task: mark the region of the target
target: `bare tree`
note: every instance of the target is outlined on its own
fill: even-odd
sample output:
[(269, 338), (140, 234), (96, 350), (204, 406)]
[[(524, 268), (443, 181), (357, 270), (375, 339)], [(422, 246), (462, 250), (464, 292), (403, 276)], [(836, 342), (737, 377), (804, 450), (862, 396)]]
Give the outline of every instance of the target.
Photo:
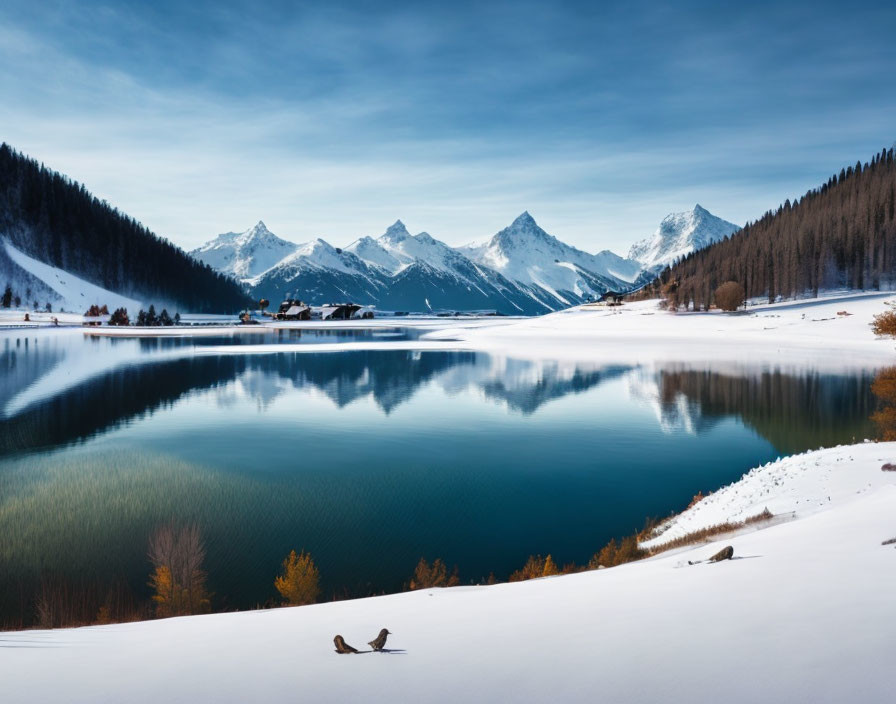
[(153, 597), (158, 615), (165, 616), (199, 613), (208, 610), (209, 596), (206, 586), (206, 574), (203, 568), (206, 551), (198, 525), (192, 524), (180, 528), (170, 525), (161, 526), (150, 538), (148, 555), (154, 569), (149, 582), (155, 592)]

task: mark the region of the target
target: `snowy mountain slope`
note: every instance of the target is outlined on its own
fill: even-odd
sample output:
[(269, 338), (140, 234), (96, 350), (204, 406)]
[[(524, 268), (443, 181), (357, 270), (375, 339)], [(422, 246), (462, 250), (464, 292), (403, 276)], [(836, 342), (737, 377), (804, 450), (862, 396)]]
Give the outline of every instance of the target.
[[(340, 250), (320, 239), (298, 246), (274, 236), (261, 222), (246, 233), (221, 235), (193, 252), (196, 257), (243, 282), (253, 296), (277, 300), (291, 295), (317, 304), (338, 298), (376, 305), (383, 309), (416, 311), (493, 309), (506, 314), (534, 315), (559, 310), (597, 297), (607, 290), (628, 290), (655, 272), (640, 261), (623, 258), (607, 250), (593, 255), (563, 243), (540, 228), (527, 211), (483, 244), (453, 248), (424, 232), (412, 236), (400, 219), (377, 238), (363, 236)], [(658, 231), (659, 243), (648, 243), (637, 249), (648, 263), (715, 240), (736, 228), (698, 207), (693, 212), (668, 216)]]
[(524, 212), (509, 225), (483, 244), (459, 248), (478, 264), (496, 271), (511, 281), (536, 290), (540, 289), (547, 301), (558, 301), (567, 306), (598, 295), (609, 289), (624, 289), (638, 274), (639, 267), (608, 251), (595, 255), (589, 254), (563, 243), (540, 228), (528, 212)]
[[(9, 278), (14, 290), (24, 293), (28, 289), (41, 306), (48, 301), (55, 309), (64, 309), (70, 312), (83, 313), (92, 305), (107, 305), (110, 311), (121, 306), (135, 313), (143, 304), (138, 300), (110, 291), (25, 254), (3, 240), (1, 249), (8, 259), (7, 264), (11, 263)], [(23, 301), (26, 307), (32, 306), (33, 301)]]
[(408, 266), (415, 263), (421, 262), (438, 271), (461, 274), (462, 270), (469, 270), (469, 261), (464, 255), (425, 232), (414, 235), (410, 235), (403, 223), (399, 220), (387, 229), (385, 233), (376, 242), (404, 266)]
[(629, 252), (629, 259), (638, 262), (645, 271), (655, 272), (692, 252), (706, 247), (740, 230), (738, 226), (715, 216), (697, 204), (692, 210), (671, 214), (666, 217), (652, 236), (633, 245)]
[[(628, 702), (709, 703), (891, 701), (896, 600), (890, 587), (896, 579), (896, 550), (880, 543), (896, 536), (896, 477), (879, 469), (896, 454), (896, 443), (881, 443), (825, 450), (794, 458), (806, 498), (828, 498), (824, 486), (833, 480), (843, 487), (813, 513), (797, 511), (796, 520), (725, 538), (723, 543), (698, 546), (613, 568), (492, 586), (433, 589), (309, 606), (51, 631), (35, 630), (1, 634), (6, 648), (0, 666), (5, 702), (214, 702), (279, 701), (300, 695), (307, 701), (397, 702), (410, 700), (443, 701), (589, 701)], [(336, 655), (331, 641), (337, 632), (359, 649), (384, 626), (393, 632), (383, 654)], [(708, 558), (723, 545), (732, 545), (735, 559), (715, 564), (687, 564)], [(778, 488), (771, 480), (767, 501), (776, 502)]]
[(346, 251), (351, 252), (370, 265), (381, 268), (389, 274), (395, 274), (402, 266), (402, 262), (394, 256), (376, 240), (369, 236), (365, 236), (355, 241), (346, 247)]
[(296, 250), (298, 245), (279, 238), (268, 230), (263, 221), (259, 221), (255, 226), (241, 233), (231, 232), (222, 234), (197, 249), (192, 251), (191, 255), (220, 272), (241, 280), (259, 276)]
[(296, 247), (295, 251), (258, 276), (244, 280), (254, 298), (266, 298), (275, 302), (292, 296), (309, 302), (321, 303), (351, 300), (366, 303), (377, 301), (386, 284), (387, 277), (382, 270), (370, 267), (352, 252), (337, 249), (320, 238)]

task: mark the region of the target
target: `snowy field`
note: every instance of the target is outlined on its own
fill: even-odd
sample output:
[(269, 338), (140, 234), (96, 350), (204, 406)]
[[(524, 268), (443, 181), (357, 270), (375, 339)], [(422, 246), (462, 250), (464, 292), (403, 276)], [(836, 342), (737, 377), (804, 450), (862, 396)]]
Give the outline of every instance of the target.
[(714, 363), (735, 362), (743, 364), (769, 363), (781, 366), (811, 364), (817, 368), (829, 370), (880, 366), (896, 362), (896, 342), (875, 337), (870, 327), (874, 315), (888, 310), (887, 301), (896, 302), (896, 292), (883, 293), (840, 294), (829, 297), (755, 306), (739, 313), (672, 313), (659, 309), (657, 300), (629, 303), (616, 307), (585, 305), (540, 317), (522, 320), (498, 327), (458, 328), (426, 334), (425, 339), (453, 339), (479, 350), (512, 352), (525, 357), (639, 363), (663, 362)]
[[(896, 460), (896, 443), (865, 444), (813, 452), (757, 469), (740, 482), (705, 500), (705, 506), (685, 514), (676, 525), (688, 530), (744, 515), (764, 505), (795, 511), (794, 520), (726, 538), (722, 541), (610, 569), (512, 584), (432, 590), (302, 607), (65, 630), (0, 633), (3, 702), (253, 702), (258, 701), (363, 702), (446, 701), (765, 702), (892, 702), (892, 654), (896, 645), (896, 546), (881, 543), (896, 536), (896, 473), (881, 472), (881, 463)], [(336, 655), (331, 640), (338, 633), (360, 649), (384, 626), (393, 632), (384, 654)], [(735, 559), (717, 564), (687, 564), (708, 557), (724, 545), (733, 545)]]

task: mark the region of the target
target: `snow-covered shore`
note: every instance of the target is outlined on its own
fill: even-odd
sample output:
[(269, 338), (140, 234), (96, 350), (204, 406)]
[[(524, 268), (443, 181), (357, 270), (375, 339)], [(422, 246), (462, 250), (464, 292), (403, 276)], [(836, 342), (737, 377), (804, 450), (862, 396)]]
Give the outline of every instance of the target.
[(727, 523), (738, 524), (767, 510), (776, 517), (790, 519), (803, 518), (896, 483), (896, 472), (883, 472), (880, 468), (885, 462), (896, 462), (896, 454), (893, 443), (866, 442), (861, 444), (841, 446), (789, 456), (753, 469), (739, 480), (705, 497), (690, 508), (658, 526), (654, 538), (641, 542), (642, 547), (655, 547), (702, 529)]
[(426, 334), (425, 339), (452, 339), (484, 351), (513, 351), (523, 356), (558, 359), (585, 358), (594, 361), (642, 363), (662, 362), (767, 363), (807, 365), (828, 369), (874, 367), (893, 363), (896, 359), (896, 347), (892, 340), (877, 338), (869, 328), (874, 315), (888, 310), (887, 301), (896, 301), (896, 293), (834, 294), (828, 297), (754, 306), (745, 311), (732, 314), (715, 311), (707, 313), (672, 313), (660, 309), (657, 300), (639, 301), (616, 307), (586, 305), (497, 327), (484, 326), (473, 329), (458, 327)]
[[(0, 677), (5, 702), (129, 702), (366, 701), (471, 701), (756, 702), (889, 702), (892, 696), (892, 654), (896, 641), (896, 549), (881, 542), (896, 537), (896, 473), (881, 471), (881, 463), (896, 460), (896, 443), (868, 444), (812, 452), (761, 468), (708, 499), (705, 507), (682, 514), (675, 529), (688, 530), (749, 513), (758, 505), (795, 510), (795, 519), (724, 538), (737, 559), (717, 564), (686, 564), (713, 554), (721, 545), (705, 545), (614, 568), (512, 584), (432, 590), (297, 608), (205, 616), (58, 631), (1, 633)], [(360, 648), (383, 627), (395, 632), (387, 644), (398, 653), (342, 656), (333, 653), (332, 638), (338, 633)]]

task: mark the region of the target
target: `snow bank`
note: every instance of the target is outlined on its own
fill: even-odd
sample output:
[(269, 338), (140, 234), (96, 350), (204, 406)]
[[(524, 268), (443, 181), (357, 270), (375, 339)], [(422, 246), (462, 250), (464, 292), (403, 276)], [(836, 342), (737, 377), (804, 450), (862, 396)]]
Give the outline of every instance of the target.
[[(892, 654), (896, 641), (896, 550), (880, 542), (896, 536), (896, 474), (879, 472), (879, 459), (896, 455), (896, 443), (828, 450), (803, 456), (800, 489), (817, 498), (831, 481), (839, 488), (824, 505), (797, 514), (797, 520), (729, 538), (736, 560), (690, 566), (680, 553), (609, 569), (515, 584), (433, 590), (297, 608), (228, 614), (68, 630), (1, 633), (0, 673), (4, 702), (134, 702), (361, 701), (366, 702), (439, 701), (780, 702), (892, 701)], [(338, 633), (360, 649), (384, 626), (394, 633), (387, 644), (395, 653), (340, 656), (333, 652), (332, 637)], [(770, 482), (761, 503), (784, 501), (796, 484)], [(702, 546), (686, 555), (693, 560), (709, 557), (719, 546)], [(751, 473), (737, 492), (750, 493)], [(874, 471), (883, 478), (867, 486)]]
[[(753, 469), (738, 481), (715, 492), (659, 527), (655, 538), (641, 543), (642, 547), (654, 547), (693, 532), (728, 522), (737, 523), (761, 513), (767, 508), (773, 515), (801, 518), (823, 510), (833, 505), (843, 504), (896, 482), (896, 472), (884, 472), (879, 468), (886, 462), (896, 462), (896, 443), (868, 443), (836, 447), (787, 457)], [(892, 528), (896, 533), (896, 520)]]
[(749, 311), (732, 314), (715, 311), (707, 313), (673, 313), (661, 310), (656, 300), (628, 303), (618, 307), (586, 305), (502, 326), (432, 332), (425, 336), (429, 339), (460, 339), (483, 351), (504, 349), (528, 357), (582, 359), (639, 364), (656, 362), (773, 363), (780, 366), (790, 364), (835, 370), (886, 365), (896, 362), (896, 348), (892, 340), (876, 338), (869, 327), (874, 315), (887, 310), (886, 301), (896, 301), (896, 292), (845, 295), (752, 307)]

